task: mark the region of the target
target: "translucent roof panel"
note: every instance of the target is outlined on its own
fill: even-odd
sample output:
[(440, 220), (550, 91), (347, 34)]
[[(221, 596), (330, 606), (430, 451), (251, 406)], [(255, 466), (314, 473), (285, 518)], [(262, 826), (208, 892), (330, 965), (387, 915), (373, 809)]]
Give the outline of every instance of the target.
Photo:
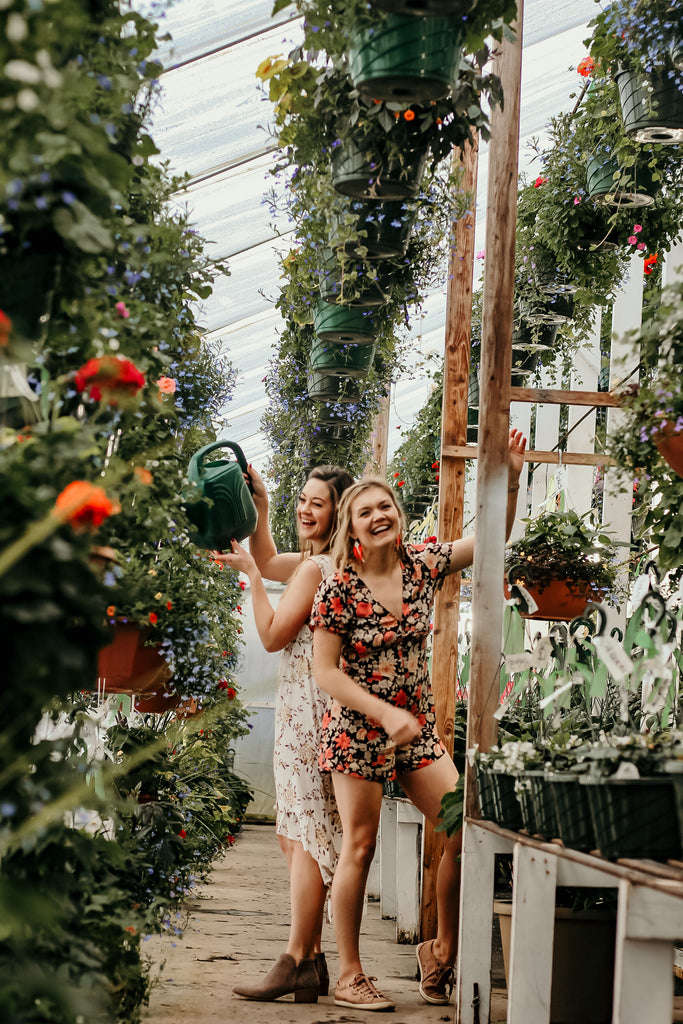
[[(227, 413), (231, 435), (241, 443), (253, 463), (263, 469), (268, 447), (258, 425), (267, 403), (264, 380), (281, 320), (273, 306), (279, 283), (277, 252), (292, 243), (289, 224), (273, 224), (263, 196), (273, 182), (268, 174), (275, 142), (268, 130), (273, 111), (254, 73), (264, 57), (288, 53), (301, 36), (299, 22), (287, 10), (271, 21), (271, 0), (175, 0), (159, 21), (172, 40), (163, 43), (160, 56), (167, 69), (162, 79), (163, 95), (151, 126), (154, 139), (175, 172), (189, 172), (193, 180), (181, 201), (189, 203), (195, 228), (208, 240), (210, 254), (229, 260), (231, 275), (217, 281), (213, 296), (203, 304), (200, 320), (212, 340), (228, 354), (237, 371), (237, 385)], [(582, 80), (571, 70), (585, 54), (586, 23), (596, 14), (595, 0), (525, 0), (520, 156), (520, 167), (533, 171), (533, 154), (528, 144), (531, 138), (541, 136), (551, 115), (569, 108)], [(428, 351), (443, 352), (446, 283), (427, 303), (422, 318), (415, 317), (411, 332), (415, 352), (413, 372), (393, 388), (389, 437), (390, 455), (427, 396), (429, 381), (420, 368)], [(488, 156), (486, 146), (480, 148), (476, 248), (484, 249)], [(475, 274), (481, 274), (482, 262), (476, 262)]]

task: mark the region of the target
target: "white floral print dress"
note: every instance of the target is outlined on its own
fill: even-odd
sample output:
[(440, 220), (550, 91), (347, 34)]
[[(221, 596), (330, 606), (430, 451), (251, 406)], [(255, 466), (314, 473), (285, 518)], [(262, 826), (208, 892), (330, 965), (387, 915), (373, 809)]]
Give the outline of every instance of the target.
[[(341, 824), (336, 807), (330, 775), (321, 773), (318, 763), (322, 719), (327, 703), (327, 695), (316, 686), (312, 672), (313, 632), (306, 622), (295, 638), (282, 650), (276, 695), (274, 755), (273, 759), (277, 807), (276, 826), (278, 834), (300, 842), (318, 863), (324, 883), (330, 885), (341, 847)], [(310, 556), (319, 568), (323, 579), (332, 572), (333, 564), (329, 555)]]

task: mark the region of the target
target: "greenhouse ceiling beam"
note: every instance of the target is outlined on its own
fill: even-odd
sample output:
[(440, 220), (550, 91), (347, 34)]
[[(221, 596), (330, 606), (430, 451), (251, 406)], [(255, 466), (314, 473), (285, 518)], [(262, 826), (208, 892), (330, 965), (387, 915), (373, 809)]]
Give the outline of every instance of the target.
[(207, 181), (225, 174), (242, 166), (247, 165), (276, 150), (278, 145), (274, 143), (271, 145), (260, 147), (237, 160), (231, 161), (226, 161), (196, 175), (188, 178), (182, 189), (178, 194), (182, 194), (187, 188)]
[(220, 46), (199, 53), (163, 68), (161, 72), (160, 77), (174, 71), (193, 65), (200, 61), (228, 51), (234, 47), (258, 37), (275, 27), (285, 26), (301, 20), (301, 15), (284, 19), (275, 25), (270, 24), (263, 26)]

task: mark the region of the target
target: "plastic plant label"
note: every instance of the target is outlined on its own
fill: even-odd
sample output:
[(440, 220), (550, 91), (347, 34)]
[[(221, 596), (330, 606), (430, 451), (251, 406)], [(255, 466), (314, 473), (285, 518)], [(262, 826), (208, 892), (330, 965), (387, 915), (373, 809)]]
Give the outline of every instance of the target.
[(522, 653), (511, 654), (505, 657), (505, 667), (508, 673), (515, 674), (525, 671), (530, 668), (535, 666), (535, 658), (533, 652), (520, 652)]
[(640, 778), (640, 774), (636, 765), (631, 762), (622, 761), (611, 778), (618, 779), (636, 779)]
[(618, 681), (624, 679), (633, 671), (634, 663), (614, 637), (608, 636), (595, 636), (593, 640), (593, 644), (600, 658), (606, 665), (611, 676)]
[(533, 649), (532, 653), (533, 657), (532, 667), (541, 670), (546, 667), (552, 656), (553, 650), (552, 640), (548, 637), (541, 637)]
[(539, 609), (537, 604), (529, 592), (521, 584), (517, 583), (513, 586), (515, 586), (519, 594), (523, 599), (527, 606), (527, 614), (532, 615)]
[(638, 576), (633, 586), (631, 596), (631, 604), (633, 608), (637, 608), (640, 604), (650, 588), (650, 583), (649, 576), (647, 574)]
[(573, 677), (556, 689), (540, 701), (539, 708), (543, 709), (547, 706), (552, 703), (560, 696), (570, 689), (573, 685), (582, 683), (584, 681), (579, 677)]

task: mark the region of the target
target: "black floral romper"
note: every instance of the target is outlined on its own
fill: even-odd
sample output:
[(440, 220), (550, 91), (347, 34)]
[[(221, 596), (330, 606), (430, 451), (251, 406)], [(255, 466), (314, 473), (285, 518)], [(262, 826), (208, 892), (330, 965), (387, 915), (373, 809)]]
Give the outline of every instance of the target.
[(400, 621), (377, 601), (351, 565), (327, 578), (320, 584), (314, 600), (310, 628), (322, 628), (342, 637), (340, 668), (368, 691), (414, 714), (422, 726), (422, 734), (411, 744), (386, 752), (391, 743), (387, 734), (378, 723), (330, 698), (322, 720), (322, 735), (318, 764), (323, 772), (337, 771), (368, 780), (386, 781), (428, 765), (447, 752), (437, 734), (428, 673), (427, 648), (430, 629), (430, 615), (435, 591), (449, 570), (452, 543), (429, 543), (407, 547), (408, 558), (403, 566), (403, 614)]

